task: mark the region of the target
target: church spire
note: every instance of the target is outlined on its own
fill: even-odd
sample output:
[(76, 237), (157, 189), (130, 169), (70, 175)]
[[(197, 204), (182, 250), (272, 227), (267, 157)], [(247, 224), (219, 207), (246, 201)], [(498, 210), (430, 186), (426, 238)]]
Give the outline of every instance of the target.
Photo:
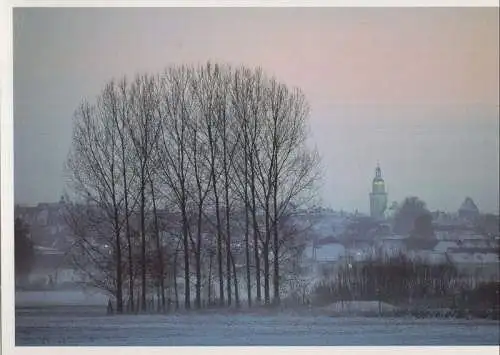
[(377, 160), (377, 165), (375, 171), (375, 176), (377, 179), (381, 179), (382, 177), (380, 165), (378, 161)]
[(377, 160), (377, 164), (375, 170), (375, 174), (374, 181), (382, 181), (382, 174), (379, 162)]

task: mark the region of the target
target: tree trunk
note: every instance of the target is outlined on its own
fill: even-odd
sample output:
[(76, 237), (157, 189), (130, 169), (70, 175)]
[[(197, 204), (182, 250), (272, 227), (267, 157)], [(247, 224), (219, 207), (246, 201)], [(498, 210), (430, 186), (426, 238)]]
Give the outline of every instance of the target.
[(234, 257), (231, 253), (231, 260), (233, 271), (234, 288), (235, 296), (235, 302), (236, 308), (239, 308), (240, 306), (240, 302), (238, 284), (238, 280), (236, 267)]
[(260, 260), (259, 251), (260, 247), (259, 240), (259, 234), (257, 218), (256, 211), (256, 207), (255, 174), (253, 160), (252, 156), (250, 156), (251, 181), (250, 184), (251, 196), (252, 204), (251, 208), (253, 228), (253, 241), (255, 264), (256, 290), (257, 302), (260, 304), (262, 300), (261, 289), (261, 279)]
[(223, 127), (223, 158), (224, 180), (224, 184), (225, 208), (226, 230), (226, 276), (227, 298), (228, 306), (231, 306), (232, 301), (231, 280), (231, 242), (230, 221), (229, 198), (229, 175), (227, 157), (227, 148), (226, 125), (225, 117), (224, 116)]
[[(115, 230), (116, 238), (115, 236), (116, 246), (116, 264), (117, 268), (116, 273), (117, 280), (116, 284), (117, 290), (116, 289), (117, 307), (117, 313), (123, 313), (123, 305), (122, 282), (122, 264), (121, 251), (120, 234), (119, 229), (118, 212), (115, 206), (114, 216), (115, 224)], [(114, 201), (114, 196), (113, 199)]]
[(214, 172), (213, 181), (213, 186), (215, 201), (216, 218), (217, 230), (217, 260), (218, 264), (219, 284), (219, 302), (220, 306), (224, 306), (225, 301), (224, 298), (224, 275), (222, 261), (222, 228), (220, 214), (219, 203), (219, 199), (215, 176)]
[(114, 163), (112, 163), (111, 168), (112, 179), (111, 183), (112, 193), (113, 215), (114, 225), (115, 238), (116, 258), (116, 293), (117, 309), (117, 313), (123, 313), (123, 305), (122, 274), (122, 262), (120, 234), (118, 208), (116, 200), (116, 195), (114, 173)]
[(248, 307), (250, 308), (252, 305), (251, 281), (250, 264), (249, 230), (249, 207), (248, 184), (249, 179), (248, 174), (248, 143), (247, 124), (245, 120), (244, 125), (244, 199), (245, 203), (244, 207), (245, 215), (245, 254), (247, 287), (247, 291)]
[(129, 308), (131, 312), (133, 312), (134, 306), (134, 283), (133, 266), (132, 247), (130, 226), (129, 215), (129, 203), (128, 199), (129, 195), (127, 180), (126, 175), (125, 152), (123, 133), (119, 133), (122, 141), (122, 149), (121, 153), (122, 163), (122, 175), (124, 187), (125, 218), (126, 226), (126, 235), (128, 251), (128, 262), (129, 284)]
[(229, 202), (227, 190), (226, 191), (226, 276), (227, 278), (226, 282), (227, 290), (227, 296), (228, 306), (231, 306), (232, 301), (231, 278), (231, 241), (230, 226), (229, 213), (228, 202)]
[(177, 270), (178, 272), (177, 264), (178, 260), (177, 259), (178, 255), (179, 243), (178, 243), (175, 250), (173, 267), (174, 281), (175, 304), (177, 311), (179, 308), (179, 299), (178, 288), (177, 279), (178, 275)]
[(273, 252), (274, 256), (273, 260), (274, 272), (273, 276), (274, 300), (275, 305), (280, 303), (280, 290), (279, 267), (279, 246), (278, 223), (279, 223), (278, 218), (277, 198), (278, 190), (277, 162), (275, 160), (275, 174), (273, 184), (274, 189), (273, 194), (273, 215), (274, 219), (273, 224)]
[[(264, 301), (266, 305), (270, 305), (270, 281), (269, 279), (270, 275), (269, 254), (269, 243), (265, 242), (263, 246), (264, 269)], [(268, 233), (267, 231), (266, 234)]]
[(141, 271), (142, 272), (141, 277), (142, 292), (141, 297), (141, 307), (142, 311), (146, 311), (147, 306), (146, 295), (147, 290), (146, 289), (146, 242), (145, 219), (145, 188), (146, 184), (145, 179), (145, 168), (146, 167), (142, 166), (141, 173), (141, 204), (140, 208), (141, 226), (141, 262), (142, 266)]
[(245, 185), (245, 199), (246, 203), (245, 208), (245, 253), (246, 271), (247, 291), (248, 307), (250, 308), (252, 305), (252, 300), (251, 283), (250, 262), (250, 258), (249, 235), (249, 226), (248, 203), (248, 196)]
[(160, 289), (159, 300), (161, 296), (161, 303), (162, 311), (165, 312), (165, 297), (164, 274), (164, 266), (163, 255), (160, 240), (158, 218), (157, 214), (156, 201), (154, 191), (153, 181), (150, 176), (151, 193), (153, 206), (154, 224), (155, 233), (156, 241), (157, 254), (159, 265), (159, 287)]
[[(202, 279), (201, 270), (201, 246), (202, 240), (201, 236), (202, 220), (202, 206), (200, 201), (200, 205), (198, 207), (198, 212), (197, 235), (197, 241), (195, 257), (196, 257), (196, 308), (201, 310), (201, 283)], [(201, 202), (201, 197), (200, 200)]]
[(211, 253), (210, 252), (209, 261), (209, 265), (208, 284), (208, 304), (211, 305), (212, 305), (211, 297), (212, 283), (212, 263), (213, 257)]
[(185, 290), (185, 309), (188, 310), (191, 308), (190, 299), (191, 299), (190, 292), (190, 265), (189, 261), (190, 251), (189, 252), (188, 220), (185, 202), (183, 202), (181, 207), (182, 211), (183, 227), (183, 236), (184, 258), (184, 268)]

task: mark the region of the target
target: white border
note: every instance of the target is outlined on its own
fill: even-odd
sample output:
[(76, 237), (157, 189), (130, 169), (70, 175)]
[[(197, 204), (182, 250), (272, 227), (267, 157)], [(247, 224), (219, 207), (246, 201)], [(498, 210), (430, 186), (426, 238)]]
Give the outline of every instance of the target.
[(11, 6), (30, 7), (121, 7), (231, 7), (288, 7), (292, 6), (309, 7), (320, 7), (325, 6), (332, 7), (463, 7), (499, 7), (499, 1), (491, 0), (423, 0), (418, 1), (412, 0), (331, 0), (241, 0), (187, 0), (183, 1), (161, 0), (118, 0), (114, 1), (90, 0), (59, 1), (35, 0), (7, 0)]
[(153, 347), (68, 347), (44, 347), (42, 348), (16, 348), (14, 352), (9, 352), (5, 354), (41, 354), (45, 355), (88, 354), (107, 354), (111, 353), (127, 355), (144, 354), (183, 354), (196, 355), (200, 354), (223, 355), (241, 354), (250, 355), (257, 353), (263, 354), (282, 355), (294, 354), (307, 355), (311, 354), (318, 355), (336, 354), (355, 355), (375, 354), (380, 355), (398, 354), (413, 355), (427, 354), (450, 355), (483, 355), (498, 354), (498, 350), (493, 347), (371, 347), (262, 347), (173, 347), (169, 348)]
[(0, 332), (2, 339), (0, 354), (7, 354), (5, 347), (14, 338), (13, 313), (14, 298), (13, 291), (14, 287), (13, 278), (14, 272), (13, 251), (13, 190), (13, 119), (12, 94), (13, 89), (12, 64), (12, 22), (11, 7), (2, 2), (0, 17), (0, 70), (0, 113), (0, 208), (1, 242), (0, 251), (3, 251), (0, 256), (1, 269), (0, 288), (1, 295), (0, 299), (1, 303), (0, 313), (1, 317), (1, 327)]
[(39, 348), (14, 347), (14, 309), (13, 252), (13, 207), (13, 97), (12, 16), (12, 7), (19, 7), (145, 7), (171, 6), (186, 7), (211, 6), (215, 7), (228, 6), (238, 7), (255, 6), (266, 7), (299, 6), (316, 7), (320, 6), (379, 7), (397, 6), (402, 7), (440, 7), (444, 6), (491, 7), (499, 7), (499, 1), (491, 0), (400, 0), (379, 0), (375, 3), (369, 0), (326, 0), (304, 1), (293, 0), (285, 1), (227, 1), (202, 0), (192, 1), (90, 1), (16, 1), (2, 1), (0, 16), (0, 53), (1, 57), (0, 96), (1, 123), (0, 140), (0, 174), (1, 188), (0, 192), (1, 232), (1, 270), (1, 333), (2, 346), (0, 354), (45, 354), (49, 355), (70, 354), (107, 354), (116, 352), (118, 354), (135, 354), (139, 353), (150, 354), (197, 354), (201, 353), (226, 354), (248, 354), (256, 352), (265, 353), (307, 354), (311, 353), (320, 354), (368, 354), (404, 353), (408, 355), (440, 352), (440, 354), (498, 354), (498, 347), (274, 347), (270, 348), (266, 347), (213, 347), (209, 348), (195, 347), (169, 348), (151, 347), (48, 347)]

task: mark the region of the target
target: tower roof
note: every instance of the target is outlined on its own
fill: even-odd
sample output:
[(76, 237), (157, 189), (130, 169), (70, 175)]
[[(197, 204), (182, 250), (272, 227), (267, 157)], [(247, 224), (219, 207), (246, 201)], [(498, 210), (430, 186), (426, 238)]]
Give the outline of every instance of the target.
[(377, 181), (384, 181), (382, 177), (382, 174), (381, 169), (379, 165), (379, 163), (378, 162), (375, 171), (375, 176), (373, 180), (374, 182)]
[(478, 212), (479, 210), (477, 206), (472, 199), (473, 198), (468, 197), (467, 196), (465, 200), (462, 204), (459, 209), (459, 211), (470, 212)]

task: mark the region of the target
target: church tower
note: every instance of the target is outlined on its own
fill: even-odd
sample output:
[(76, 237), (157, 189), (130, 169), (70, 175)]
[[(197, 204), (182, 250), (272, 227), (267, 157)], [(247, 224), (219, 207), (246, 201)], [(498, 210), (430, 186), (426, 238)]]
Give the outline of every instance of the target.
[(387, 194), (385, 188), (385, 183), (382, 177), (380, 166), (377, 164), (375, 171), (375, 176), (372, 183), (372, 191), (369, 196), (370, 196), (370, 216), (376, 220), (380, 220), (384, 219), (384, 213), (387, 207)]

